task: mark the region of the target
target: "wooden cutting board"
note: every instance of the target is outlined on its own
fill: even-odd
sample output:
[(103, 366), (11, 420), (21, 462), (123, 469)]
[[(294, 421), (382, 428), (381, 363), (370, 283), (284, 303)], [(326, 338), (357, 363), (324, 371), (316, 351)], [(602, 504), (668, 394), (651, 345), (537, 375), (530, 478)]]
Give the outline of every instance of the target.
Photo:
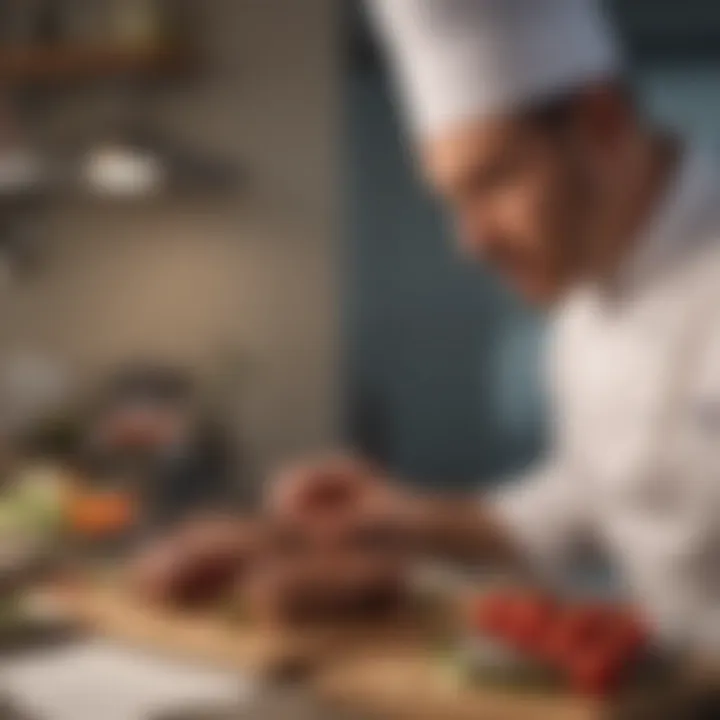
[(283, 677), (289, 674), (309, 672), (349, 652), (363, 651), (381, 644), (385, 647), (404, 647), (409, 643), (417, 644), (424, 631), (422, 622), (407, 611), (400, 620), (394, 618), (383, 623), (316, 627), (304, 630), (276, 628), (229, 620), (216, 612), (187, 612), (149, 606), (113, 585), (105, 586), (87, 584), (76, 588), (63, 596), (70, 616), (84, 627), (100, 635), (133, 645), (263, 677)]
[(321, 655), (332, 639), (327, 634), (292, 632), (277, 629), (256, 627), (220, 617), (216, 614), (192, 613), (148, 606), (115, 587), (88, 586), (75, 588), (64, 596), (68, 611), (74, 620), (87, 629), (101, 636), (138, 647), (219, 667), (260, 676), (276, 676), (291, 672), (299, 672)]
[(322, 702), (338, 709), (366, 713), (373, 719), (404, 720), (595, 720), (599, 715), (597, 708), (580, 699), (563, 696), (462, 689), (452, 682), (423, 641), (424, 631), (414, 619), (403, 625), (395, 623), (380, 627), (327, 628), (303, 632), (258, 627), (229, 621), (214, 615), (189, 613), (149, 607), (113, 586), (83, 586), (65, 598), (75, 619), (98, 634), (131, 645), (264, 678), (277, 678), (293, 672), (306, 672), (310, 689)]
[(599, 706), (582, 699), (559, 694), (546, 694), (462, 688), (445, 673), (436, 659), (429, 653), (418, 647), (401, 649), (395, 648), (386, 652), (360, 653), (351, 658), (338, 659), (321, 670), (314, 679), (315, 691), (320, 699), (339, 709), (353, 709), (384, 720), (597, 720), (600, 716)]

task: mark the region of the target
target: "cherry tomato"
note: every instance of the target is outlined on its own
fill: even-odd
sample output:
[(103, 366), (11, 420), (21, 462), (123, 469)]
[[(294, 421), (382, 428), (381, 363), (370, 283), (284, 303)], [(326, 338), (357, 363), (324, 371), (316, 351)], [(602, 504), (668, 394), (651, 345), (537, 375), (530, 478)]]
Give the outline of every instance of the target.
[(487, 634), (496, 638), (501, 631), (501, 627), (504, 622), (504, 615), (507, 609), (506, 599), (501, 593), (493, 592), (481, 596), (477, 601), (472, 611), (472, 629), (482, 634)]
[(627, 642), (630, 647), (637, 649), (647, 646), (650, 641), (650, 630), (646, 623), (638, 617), (629, 614), (622, 625), (623, 633)]
[(616, 652), (604, 650), (591, 652), (579, 656), (574, 660), (570, 669), (570, 677), (572, 686), (576, 692), (600, 698), (606, 698), (616, 692), (621, 682), (624, 667)]
[(619, 617), (608, 635), (603, 638), (602, 645), (622, 659), (626, 665), (630, 665), (636, 661), (648, 644), (649, 640), (649, 633), (643, 624), (633, 617)]
[(606, 608), (586, 607), (572, 607), (564, 611), (539, 645), (538, 652), (544, 658), (563, 668), (570, 667), (576, 658), (595, 645), (608, 629), (611, 623), (609, 614)]
[(540, 648), (554, 620), (557, 609), (554, 603), (548, 598), (539, 594), (516, 599), (510, 606), (510, 626), (508, 630), (508, 637), (519, 649), (534, 654), (540, 654)]

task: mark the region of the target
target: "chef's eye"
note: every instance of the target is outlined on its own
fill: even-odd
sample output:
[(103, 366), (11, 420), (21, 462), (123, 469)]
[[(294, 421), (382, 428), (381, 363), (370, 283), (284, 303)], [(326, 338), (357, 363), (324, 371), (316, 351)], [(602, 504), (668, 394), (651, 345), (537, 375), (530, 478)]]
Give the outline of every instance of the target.
[(511, 186), (517, 180), (520, 164), (508, 158), (477, 170), (467, 178), (464, 195), (468, 201), (475, 202), (488, 199)]

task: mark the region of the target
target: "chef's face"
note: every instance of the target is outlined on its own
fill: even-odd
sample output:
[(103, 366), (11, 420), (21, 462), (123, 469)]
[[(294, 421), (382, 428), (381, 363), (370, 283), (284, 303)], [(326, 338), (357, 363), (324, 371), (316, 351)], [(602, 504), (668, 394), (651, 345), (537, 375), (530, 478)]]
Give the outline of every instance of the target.
[(551, 302), (582, 275), (597, 229), (605, 225), (613, 186), (618, 184), (620, 123), (607, 123), (610, 94), (605, 93), (603, 103), (597, 97), (574, 100), (571, 108), (563, 105), (557, 116), (551, 113), (486, 120), (459, 128), (425, 143), (422, 155), (425, 173), (432, 187), (445, 202), (455, 223), (461, 247), (470, 256), (487, 262), (503, 276), (513, 288), (531, 301), (544, 304)]

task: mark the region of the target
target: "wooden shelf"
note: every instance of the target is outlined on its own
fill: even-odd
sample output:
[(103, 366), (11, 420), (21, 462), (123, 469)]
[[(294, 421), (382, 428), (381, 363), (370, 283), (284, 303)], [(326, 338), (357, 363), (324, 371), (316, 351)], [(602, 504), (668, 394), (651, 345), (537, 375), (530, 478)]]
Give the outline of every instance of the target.
[(191, 68), (193, 55), (189, 48), (173, 47), (141, 49), (97, 47), (39, 47), (0, 48), (0, 83), (7, 85), (58, 84), (125, 76), (166, 76), (184, 73)]

